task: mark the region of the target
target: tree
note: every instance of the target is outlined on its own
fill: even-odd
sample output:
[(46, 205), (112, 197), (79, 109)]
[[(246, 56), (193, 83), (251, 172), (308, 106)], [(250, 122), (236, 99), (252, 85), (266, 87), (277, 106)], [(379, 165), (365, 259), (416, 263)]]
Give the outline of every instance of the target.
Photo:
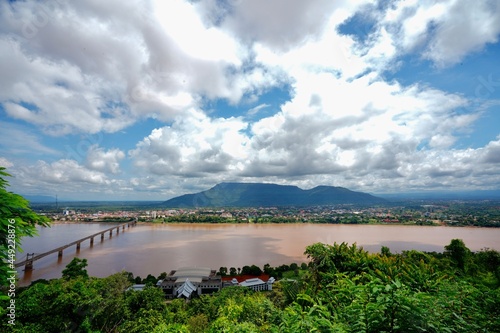
[(154, 286), (157, 283), (158, 279), (151, 274), (148, 274), (148, 275), (143, 281), (144, 284), (150, 284)]
[(207, 328), (209, 324), (207, 316), (203, 314), (199, 314), (189, 318), (188, 321), (189, 332), (192, 333), (201, 333), (206, 332)]
[(471, 253), (469, 249), (464, 244), (463, 240), (459, 239), (452, 239), (449, 245), (445, 246), (445, 255), (449, 256), (454, 263), (456, 264), (457, 268), (464, 272), (465, 270), (465, 265)]
[[(7, 278), (12, 274), (8, 272), (14, 271), (14, 265), (16, 250), (22, 253), (21, 243), (22, 237), (28, 236), (31, 237), (36, 235), (36, 225), (49, 226), (50, 221), (47, 217), (39, 215), (32, 211), (29, 206), (29, 202), (21, 196), (5, 190), (10, 185), (5, 178), (11, 176), (5, 170), (5, 168), (0, 166), (0, 286), (8, 285)], [(5, 298), (2, 291), (0, 291), (0, 298)]]
[(253, 265), (249, 266), (243, 266), (241, 273), (243, 275), (251, 275), (258, 276), (262, 274), (262, 270), (257, 266), (256, 265)]
[(228, 271), (227, 267), (220, 267), (219, 272), (220, 275), (222, 276), (226, 276)]
[(381, 248), (381, 255), (387, 257), (389, 257), (393, 254), (390, 251), (389, 247), (383, 246)]
[(88, 278), (88, 274), (86, 269), (84, 268), (88, 266), (87, 261), (87, 259), (80, 259), (76, 257), (72, 259), (72, 260), (66, 267), (62, 272), (62, 277), (67, 280), (72, 279), (79, 277)]

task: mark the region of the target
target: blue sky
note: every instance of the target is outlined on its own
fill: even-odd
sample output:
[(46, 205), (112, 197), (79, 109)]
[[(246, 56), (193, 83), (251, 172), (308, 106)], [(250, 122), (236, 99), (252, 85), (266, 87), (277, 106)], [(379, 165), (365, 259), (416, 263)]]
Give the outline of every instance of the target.
[(165, 200), (175, 196), (207, 189), (222, 181), (290, 183), (305, 189), (324, 184), (373, 193), (456, 192), (500, 189), (500, 1), (382, 1), (220, 0), (180, 1), (143, 0), (94, 2), (40, 1), (4, 1), (0, 2), (0, 163), (12, 174), (10, 190), (26, 195), (46, 195), (79, 200)]

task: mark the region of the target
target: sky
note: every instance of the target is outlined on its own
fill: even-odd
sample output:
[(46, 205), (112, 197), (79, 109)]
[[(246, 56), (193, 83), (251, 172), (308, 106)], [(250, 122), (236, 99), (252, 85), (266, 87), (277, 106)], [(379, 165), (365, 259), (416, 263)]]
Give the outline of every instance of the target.
[(441, 191), (500, 190), (500, 0), (383, 1), (363, 0), (271, 0), (158, 0), (14, 1), (0, 0), (0, 164), (11, 174), (9, 190), (24, 195), (44, 195), (75, 200), (165, 200), (182, 194), (203, 191), (221, 182), (261, 182), (294, 185), (307, 189), (320, 185), (340, 186), (373, 194)]

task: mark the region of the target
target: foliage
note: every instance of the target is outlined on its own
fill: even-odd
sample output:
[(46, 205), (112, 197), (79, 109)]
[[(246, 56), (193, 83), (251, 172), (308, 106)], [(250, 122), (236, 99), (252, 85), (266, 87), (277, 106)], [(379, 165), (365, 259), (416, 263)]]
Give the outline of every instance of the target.
[(87, 259), (81, 259), (76, 257), (72, 259), (72, 260), (66, 267), (62, 272), (62, 277), (65, 279), (69, 279), (78, 278), (76, 277), (88, 278), (88, 274), (86, 269), (84, 268), (88, 266), (87, 262)]
[(466, 263), (471, 254), (469, 249), (465, 245), (463, 241), (459, 239), (453, 239), (449, 245), (445, 246), (445, 255), (449, 256), (458, 268), (464, 272)]
[[(36, 225), (49, 226), (49, 219), (44, 216), (39, 215), (30, 209), (28, 201), (21, 196), (7, 191), (9, 184), (5, 178), (11, 175), (5, 171), (5, 168), (0, 166), (0, 286), (8, 286), (7, 279), (10, 275), (9, 272), (14, 270), (12, 266), (14, 265), (16, 250), (22, 252), (21, 241), (23, 237), (36, 235)], [(3, 290), (0, 290), (0, 299), (6, 299)], [(3, 310), (0, 310), (0, 314), (3, 316)]]

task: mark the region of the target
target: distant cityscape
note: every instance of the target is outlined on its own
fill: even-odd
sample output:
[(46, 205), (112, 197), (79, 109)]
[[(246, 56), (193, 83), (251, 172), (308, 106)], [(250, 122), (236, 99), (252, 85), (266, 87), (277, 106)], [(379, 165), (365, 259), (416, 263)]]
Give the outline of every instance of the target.
[(41, 214), (47, 215), (54, 222), (120, 222), (134, 219), (139, 222), (160, 223), (316, 223), (339, 224), (400, 224), (423, 225), (466, 226), (500, 227), (500, 203), (491, 201), (466, 202), (454, 201), (427, 203), (422, 204), (411, 202), (395, 206), (363, 207), (348, 205), (301, 207), (266, 207), (244, 208), (178, 208), (172, 209), (138, 206), (123, 207), (119, 205), (114, 206), (109, 203), (100, 206), (90, 205), (85, 207), (83, 203), (75, 204), (76, 207), (57, 208), (45, 206), (35, 207)]

